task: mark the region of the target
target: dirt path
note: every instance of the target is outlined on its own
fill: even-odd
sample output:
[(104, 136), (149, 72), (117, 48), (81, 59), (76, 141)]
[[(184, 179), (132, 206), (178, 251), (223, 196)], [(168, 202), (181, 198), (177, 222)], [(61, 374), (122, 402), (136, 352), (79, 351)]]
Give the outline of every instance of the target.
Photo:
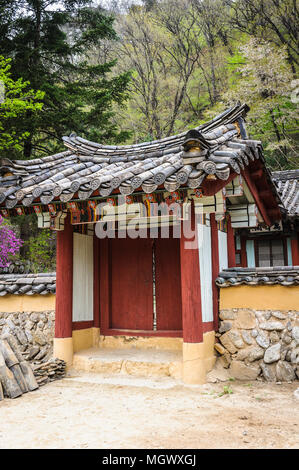
[[(125, 449), (144, 448), (173, 449), (186, 448), (299, 448), (299, 400), (295, 398), (293, 391), (298, 387), (298, 383), (277, 385), (258, 382), (251, 383), (231, 382), (192, 387), (186, 387), (176, 384), (170, 380), (140, 380), (121, 377), (104, 379), (94, 375), (83, 373), (76, 377), (64, 379), (44, 386), (40, 389), (13, 400), (6, 399), (0, 403), (0, 447), (13, 449), (22, 448), (84, 448)], [(232, 393), (223, 394), (225, 386)]]

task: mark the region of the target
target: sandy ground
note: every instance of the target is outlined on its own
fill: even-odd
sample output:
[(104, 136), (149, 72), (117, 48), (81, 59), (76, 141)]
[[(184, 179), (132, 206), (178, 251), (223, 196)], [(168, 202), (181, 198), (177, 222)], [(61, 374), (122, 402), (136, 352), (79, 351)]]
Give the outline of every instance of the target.
[(189, 387), (179, 384), (171, 379), (135, 379), (125, 376), (106, 377), (93, 374), (73, 372), (70, 377), (46, 385), (35, 391), (14, 400), (6, 399), (0, 403), (0, 449), (7, 449), (82, 449), (86, 448), (107, 449), (149, 449), (256, 448), (299, 448), (299, 400), (293, 394), (299, 383), (289, 384), (267, 384), (260, 382), (231, 382)]

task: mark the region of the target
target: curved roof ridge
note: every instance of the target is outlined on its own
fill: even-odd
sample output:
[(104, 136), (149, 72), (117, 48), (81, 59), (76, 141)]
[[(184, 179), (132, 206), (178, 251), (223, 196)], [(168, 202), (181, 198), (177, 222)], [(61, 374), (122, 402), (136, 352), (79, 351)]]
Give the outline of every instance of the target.
[[(111, 152), (125, 152), (127, 153), (131, 151), (152, 149), (156, 147), (160, 147), (162, 145), (181, 144), (188, 131), (189, 130), (184, 131), (184, 132), (159, 139), (132, 144), (122, 145), (107, 145), (85, 139), (73, 133), (68, 136), (63, 136), (64, 145), (72, 150), (77, 150), (77, 146), (79, 146), (81, 150), (91, 151), (94, 149)], [(207, 122), (192, 128), (202, 132), (203, 135), (222, 125), (229, 124), (242, 116), (245, 117), (249, 109), (248, 105), (237, 103), (236, 105), (227, 109)]]

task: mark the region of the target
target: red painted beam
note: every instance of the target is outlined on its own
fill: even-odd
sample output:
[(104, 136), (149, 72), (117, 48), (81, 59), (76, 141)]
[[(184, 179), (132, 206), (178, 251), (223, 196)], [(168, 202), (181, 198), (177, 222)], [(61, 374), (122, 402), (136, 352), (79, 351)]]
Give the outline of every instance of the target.
[[(242, 175), (253, 197), (262, 216), (265, 222), (268, 226), (271, 226), (274, 221), (269, 215), (269, 211), (264, 201), (261, 196), (260, 192), (257, 188), (255, 183), (252, 178), (250, 172), (248, 168), (246, 168), (242, 173)], [(278, 204), (275, 200), (274, 196), (273, 196), (270, 188), (269, 187), (269, 192), (266, 193), (269, 194), (269, 198), (274, 200), (272, 201), (274, 206)], [(266, 190), (263, 190), (263, 194), (264, 192)], [(270, 208), (273, 209), (273, 206)]]
[(80, 321), (76, 322), (73, 322), (72, 325), (72, 329), (74, 330), (78, 330), (92, 328), (94, 326), (94, 322), (92, 321)]
[(114, 336), (123, 336), (146, 337), (171, 337), (182, 338), (183, 334), (182, 330), (141, 330), (119, 329), (110, 328), (108, 329), (101, 329), (101, 335)]
[(235, 267), (236, 265), (235, 245), (234, 232), (231, 223), (231, 219), (229, 215), (228, 219), (228, 223), (227, 240), (228, 263), (228, 267)]
[(258, 180), (263, 177), (264, 173), (263, 169), (261, 168), (255, 171), (251, 172), (251, 176), (254, 180)]
[(293, 267), (294, 266), (299, 266), (299, 232), (296, 237), (292, 238), (291, 239), (292, 260)]
[(218, 331), (215, 328), (214, 322), (204, 322), (203, 325), (203, 333), (209, 332), (212, 331)]
[[(182, 231), (180, 241), (180, 254), (181, 260), (180, 264), (181, 272), (181, 290), (182, 312), (183, 338), (184, 342), (189, 343), (199, 343), (203, 341), (203, 327), (202, 318), (201, 295), (199, 260), (197, 233), (197, 228), (195, 222), (194, 205), (192, 200), (191, 207), (191, 228), (194, 232), (194, 239), (187, 239), (183, 231), (183, 222), (182, 225)], [(186, 245), (192, 241), (193, 247), (191, 248)]]
[(204, 180), (201, 186), (203, 190), (203, 195), (206, 196), (210, 196), (215, 194), (225, 187), (228, 184), (235, 178), (239, 175), (236, 174), (238, 173), (232, 172), (227, 180), (223, 180), (217, 179), (218, 180), (206, 179)]
[(214, 330), (216, 331), (218, 330), (219, 314), (219, 290), (215, 283), (215, 281), (219, 274), (219, 255), (218, 234), (218, 230), (216, 218), (215, 219), (215, 214), (210, 214), (211, 234), (211, 243), (212, 265), (212, 282), (213, 304), (213, 318)]
[(67, 338), (72, 337), (72, 305), (73, 283), (73, 228), (70, 222), (70, 214), (68, 214), (65, 220), (64, 231), (57, 231), (56, 260), (56, 297), (55, 320), (55, 338)]

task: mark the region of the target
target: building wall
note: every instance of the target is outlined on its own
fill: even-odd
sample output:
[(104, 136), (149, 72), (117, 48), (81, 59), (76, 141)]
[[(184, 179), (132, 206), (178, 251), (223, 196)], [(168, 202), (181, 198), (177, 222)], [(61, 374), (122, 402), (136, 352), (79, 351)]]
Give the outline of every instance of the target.
[(213, 322), (213, 300), (212, 281), (213, 283), (212, 274), (212, 255), (211, 236), (211, 232), (210, 219), (208, 214), (206, 217), (205, 223), (199, 223), (197, 227), (198, 233), (198, 243), (199, 261), (200, 279), (201, 293), (202, 315), (202, 319), (203, 323)]
[(73, 233), (73, 238), (73, 303), (72, 322), (93, 321), (93, 243), (93, 237), (77, 233)]
[(36, 294), (34, 295), (15, 295), (7, 295), (0, 297), (0, 312), (29, 312), (27, 311), (36, 312), (50, 310), (55, 310), (55, 301), (56, 297), (55, 294), (41, 295)]
[(27, 359), (41, 360), (45, 361), (51, 358), (53, 354), (53, 341), (55, 326), (55, 312), (54, 308), (55, 302), (55, 296), (41, 296), (37, 295), (31, 296), (8, 295), (0, 298), (0, 334), (10, 333), (14, 335), (18, 342), (20, 350), (28, 355)]
[(228, 376), (243, 380), (254, 380), (260, 377), (267, 381), (291, 381), (299, 378), (299, 286), (284, 286), (280, 285), (264, 286), (244, 286), (220, 288), (219, 332), (217, 333), (218, 341), (215, 347), (219, 355), (218, 360), (228, 371)]
[(250, 308), (260, 310), (266, 309), (283, 310), (299, 310), (299, 286), (267, 285), (252, 286), (248, 285), (242, 285), (240, 286), (227, 287), (220, 290), (220, 295), (219, 306), (220, 310), (230, 308)]

